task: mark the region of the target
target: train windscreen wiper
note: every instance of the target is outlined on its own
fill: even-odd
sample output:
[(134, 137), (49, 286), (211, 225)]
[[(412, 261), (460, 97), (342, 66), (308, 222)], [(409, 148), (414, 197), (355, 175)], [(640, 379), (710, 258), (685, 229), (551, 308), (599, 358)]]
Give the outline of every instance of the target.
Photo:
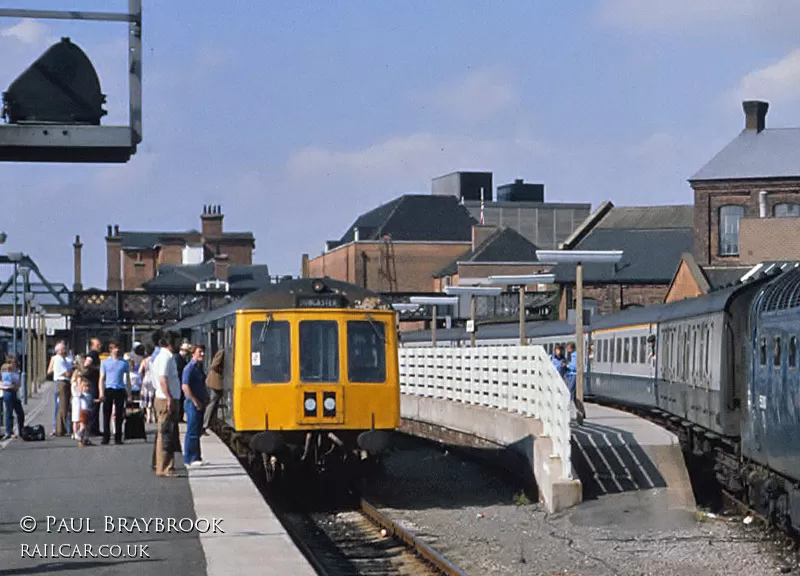
[(267, 330), (268, 330), (272, 320), (272, 314), (268, 314), (265, 321), (260, 334), (259, 340), (259, 344), (263, 345), (266, 336)]
[(368, 321), (372, 329), (381, 342), (385, 344), (385, 337), (381, 334), (377, 328), (377, 324), (370, 314), (365, 314), (365, 317)]

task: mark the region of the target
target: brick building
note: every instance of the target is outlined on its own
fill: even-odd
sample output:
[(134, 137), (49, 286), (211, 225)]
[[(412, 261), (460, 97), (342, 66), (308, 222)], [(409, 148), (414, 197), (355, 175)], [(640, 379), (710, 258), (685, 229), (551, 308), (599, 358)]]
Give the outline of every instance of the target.
[[(639, 207), (614, 207), (611, 202), (605, 202), (561, 245), (562, 250), (623, 250), (622, 261), (616, 264), (587, 264), (583, 266), (584, 308), (594, 314), (608, 314), (630, 306), (644, 306), (663, 302), (681, 262), (682, 254), (691, 250), (693, 235), (693, 207), (684, 205)], [(566, 320), (574, 308), (575, 298), (575, 266), (571, 264), (558, 264), (551, 269), (561, 290), (559, 305), (559, 317)]]
[(800, 128), (766, 129), (767, 102), (746, 100), (743, 104), (745, 120), (744, 129), (689, 180), (694, 192), (694, 233), (692, 255), (699, 266), (733, 267), (750, 265), (767, 260), (800, 260), (800, 146)]
[(191, 230), (183, 232), (154, 232), (120, 231), (118, 226), (108, 226), (106, 239), (107, 255), (107, 290), (141, 290), (161, 273), (167, 271), (174, 272), (177, 267), (206, 265), (214, 273), (227, 274), (229, 267), (251, 267), (255, 241), (252, 233), (223, 232), (223, 214), (220, 206), (204, 206), (201, 218), (201, 231)]
[(432, 292), (434, 273), (471, 248), (472, 226), (477, 223), (455, 197), (447, 195), (404, 195), (359, 216), (338, 241), (327, 241), (325, 253), (310, 260), (303, 254), (303, 277), (328, 277), (359, 285), (365, 288), (381, 292)]

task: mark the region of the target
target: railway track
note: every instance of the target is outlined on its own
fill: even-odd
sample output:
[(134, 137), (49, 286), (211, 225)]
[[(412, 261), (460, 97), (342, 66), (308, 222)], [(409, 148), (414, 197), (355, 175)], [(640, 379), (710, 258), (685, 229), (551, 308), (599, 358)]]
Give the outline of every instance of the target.
[(319, 574), (326, 576), (375, 575), (419, 576), (428, 575), (465, 576), (463, 571), (413, 533), (397, 524), (364, 499), (359, 499), (357, 504), (333, 511), (308, 509), (301, 496), (293, 491), (280, 491), (280, 497), (272, 493), (267, 483), (261, 460), (229, 429), (214, 428), (216, 433), (240, 461), (295, 543)]

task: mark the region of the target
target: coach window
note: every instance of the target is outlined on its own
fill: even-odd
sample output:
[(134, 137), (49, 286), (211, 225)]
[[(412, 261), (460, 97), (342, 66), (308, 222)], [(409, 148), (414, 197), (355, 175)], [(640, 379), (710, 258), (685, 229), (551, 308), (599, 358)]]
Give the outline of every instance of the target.
[(797, 362), (797, 341), (796, 336), (791, 336), (789, 341), (788, 358), (788, 364), (789, 368), (796, 368)]
[(300, 379), (304, 382), (337, 382), (339, 378), (339, 365), (338, 322), (334, 321), (310, 320), (312, 321), (300, 321)]
[(610, 338), (609, 341), (609, 363), (614, 363), (615, 353), (615, 338)]
[(781, 363), (781, 337), (774, 337), (773, 363), (775, 367), (780, 367)]
[(766, 340), (763, 336), (760, 340), (760, 365), (765, 367), (766, 363), (767, 352), (766, 349)]
[(288, 321), (268, 321), (266, 322), (253, 322), (251, 326), (251, 380), (254, 384), (265, 383), (288, 383), (291, 379), (291, 362), (290, 325)]
[(386, 378), (385, 349), (385, 326), (384, 322), (368, 321), (348, 321), (347, 326), (348, 350), (348, 378), (350, 382), (384, 382)]
[(712, 324), (706, 328), (705, 339), (705, 356), (704, 360), (705, 366), (705, 372), (708, 376), (709, 372), (709, 366), (710, 344), (710, 334), (714, 324)]
[(615, 338), (616, 342), (615, 347), (616, 345), (616, 363), (622, 363), (623, 352), (623, 348), (622, 339), (620, 338)]
[(623, 355), (623, 359), (622, 361), (627, 364), (630, 360), (630, 339), (626, 337), (623, 341), (624, 342)]
[(698, 374), (703, 375), (705, 374), (704, 368), (705, 348), (705, 333), (706, 329), (704, 324), (700, 327), (699, 342), (699, 351), (697, 363), (697, 370)]
[(647, 360), (647, 339), (644, 335), (640, 337), (639, 354), (639, 361), (641, 364), (645, 364)]

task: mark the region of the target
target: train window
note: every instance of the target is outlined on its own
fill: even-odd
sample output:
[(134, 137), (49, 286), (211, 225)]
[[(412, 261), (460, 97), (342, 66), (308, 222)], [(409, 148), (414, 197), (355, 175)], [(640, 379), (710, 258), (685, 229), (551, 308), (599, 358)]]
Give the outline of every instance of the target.
[(707, 327), (705, 337), (706, 335), (705, 358), (704, 360), (705, 364), (705, 372), (708, 376), (709, 372), (709, 367), (710, 345), (710, 334), (713, 327), (713, 324)]
[(337, 382), (339, 378), (339, 355), (338, 322), (327, 320), (300, 321), (300, 377), (302, 382)]
[(623, 353), (622, 339), (620, 338), (616, 338), (616, 363), (621, 363), (622, 361), (622, 351)]
[(608, 339), (604, 339), (603, 342), (603, 346), (602, 361), (604, 362), (608, 362), (608, 355), (609, 343)]
[(630, 339), (626, 337), (623, 342), (624, 342), (624, 346), (623, 361), (625, 363), (629, 363), (630, 361)]
[(699, 340), (699, 350), (697, 362), (697, 374), (704, 375), (703, 365), (704, 367), (703, 360), (705, 356), (705, 325), (702, 325), (700, 329)]
[(781, 337), (774, 337), (773, 363), (775, 367), (780, 367), (781, 363)]
[(767, 355), (766, 348), (766, 339), (762, 337), (760, 341), (760, 365), (765, 366), (766, 364), (766, 359)]
[(645, 364), (647, 359), (647, 339), (645, 336), (641, 336), (639, 340), (640, 340), (639, 347), (639, 363)]
[(251, 380), (253, 384), (268, 383), (288, 383), (291, 379), (291, 352), (290, 325), (288, 321), (270, 321), (268, 322), (253, 322), (251, 326)]
[(788, 364), (789, 368), (796, 368), (797, 364), (797, 340), (796, 336), (791, 336), (789, 342), (788, 360)]
[(348, 359), (348, 378), (350, 382), (382, 382), (386, 381), (385, 344), (385, 323), (372, 321), (348, 321), (347, 325)]
[(610, 340), (609, 338), (609, 361), (610, 363), (614, 363), (615, 353), (615, 338), (611, 338)]

